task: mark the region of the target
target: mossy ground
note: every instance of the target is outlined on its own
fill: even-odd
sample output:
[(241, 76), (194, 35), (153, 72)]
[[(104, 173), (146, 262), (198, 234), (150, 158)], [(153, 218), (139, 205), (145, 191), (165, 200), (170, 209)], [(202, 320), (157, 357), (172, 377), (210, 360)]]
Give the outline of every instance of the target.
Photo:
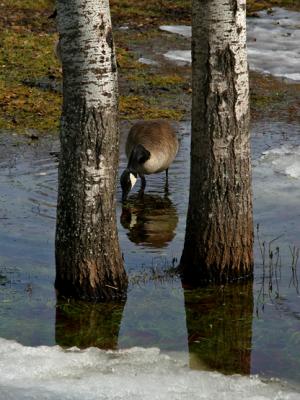
[(22, 128), (41, 130), (58, 127), (58, 116), (60, 112), (61, 104), (61, 96), (55, 92), (42, 90), (36, 87), (31, 87), (26, 83), (28, 79), (33, 80), (43, 79), (47, 77), (54, 79), (59, 77), (59, 67), (53, 55), (53, 35), (46, 33), (35, 33), (23, 30), (18, 31), (6, 29), (1, 33), (3, 46), (0, 50), (1, 64), (2, 72), (0, 80), (0, 103), (1, 107), (0, 118), (0, 128), (13, 129), (21, 127)]
[[(49, 131), (58, 129), (61, 106), (61, 94), (56, 83), (61, 80), (60, 68), (53, 51), (53, 45), (57, 37), (54, 21), (48, 18), (54, 7), (54, 0), (3, 0), (0, 5), (0, 69), (0, 129), (5, 129), (23, 132), (29, 129), (41, 131)], [(163, 34), (156, 28), (161, 24), (175, 23), (190, 24), (191, 4), (190, 0), (111, 0), (112, 19), (115, 27), (127, 25), (131, 28), (126, 31), (115, 29), (115, 38), (119, 70), (120, 102), (120, 115), (122, 119), (136, 119), (167, 118), (179, 120), (190, 115), (190, 67), (178, 67), (165, 63), (158, 66), (144, 65), (137, 61), (141, 53), (150, 52), (164, 45), (161, 38)], [(285, 106), (287, 92), (290, 97), (289, 112), (293, 115), (293, 107), (300, 107), (292, 95), (299, 91), (299, 85), (285, 85), (277, 80), (252, 74), (254, 80), (252, 96), (255, 117), (261, 111), (272, 110), (274, 104)], [(262, 1), (248, 0), (248, 13), (252, 14), (263, 8), (283, 5), (292, 9), (300, 9), (294, 0), (276, 0)], [(165, 43), (174, 40), (169, 36), (165, 38)]]
[(255, 72), (250, 72), (250, 95), (251, 113), (252, 119), (257, 119), (262, 117), (267, 118), (275, 118), (290, 122), (295, 121), (299, 121), (300, 115), (300, 83), (286, 83), (279, 79), (277, 79), (271, 76), (262, 75)]
[(247, 10), (248, 16), (255, 16), (255, 13), (264, 9), (270, 9), (274, 7), (281, 7), (286, 8), (291, 10), (295, 10), (299, 11), (300, 9), (300, 2), (297, 0), (247, 0)]

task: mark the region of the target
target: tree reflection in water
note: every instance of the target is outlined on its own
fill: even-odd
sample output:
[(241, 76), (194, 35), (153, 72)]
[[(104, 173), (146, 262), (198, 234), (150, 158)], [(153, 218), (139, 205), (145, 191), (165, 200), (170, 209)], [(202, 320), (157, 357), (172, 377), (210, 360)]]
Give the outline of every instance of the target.
[(253, 281), (241, 284), (232, 284), (224, 286), (194, 289), (184, 289), (184, 293), (188, 338), (188, 342), (190, 357), (190, 367), (194, 369), (202, 369), (216, 370), (228, 374), (238, 373), (243, 374), (249, 374), (251, 367), (252, 314), (253, 312)]
[(81, 301), (66, 301), (58, 300), (56, 308), (56, 316), (55, 335), (56, 343), (63, 347), (70, 347), (75, 346), (81, 349), (92, 347), (97, 347), (103, 349), (118, 349), (118, 338), (125, 302), (121, 303), (117, 303), (111, 302), (94, 304)]

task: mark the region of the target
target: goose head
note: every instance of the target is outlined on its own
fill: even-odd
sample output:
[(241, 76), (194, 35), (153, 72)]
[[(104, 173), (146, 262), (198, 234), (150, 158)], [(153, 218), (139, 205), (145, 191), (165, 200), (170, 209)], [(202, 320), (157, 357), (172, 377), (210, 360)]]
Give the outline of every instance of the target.
[(132, 149), (130, 154), (128, 163), (127, 167), (122, 174), (120, 180), (122, 191), (122, 203), (127, 199), (128, 194), (135, 184), (137, 180), (138, 174), (140, 174), (140, 169), (143, 164), (150, 158), (150, 153), (142, 144), (136, 144)]
[(131, 170), (127, 168), (123, 171), (123, 172), (120, 179), (121, 189), (122, 187), (122, 202), (125, 202), (129, 193), (135, 184), (137, 180), (137, 172)]

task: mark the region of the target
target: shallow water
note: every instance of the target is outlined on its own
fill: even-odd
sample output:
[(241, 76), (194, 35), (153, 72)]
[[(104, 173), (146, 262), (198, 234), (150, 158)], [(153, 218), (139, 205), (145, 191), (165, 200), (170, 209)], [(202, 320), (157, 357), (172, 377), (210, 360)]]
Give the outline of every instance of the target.
[[(165, 174), (148, 177), (144, 204), (136, 200), (136, 191), (132, 193), (129, 212), (124, 215), (120, 206), (121, 193), (118, 188), (118, 215), (120, 240), (131, 282), (126, 305), (88, 306), (83, 303), (56, 303), (53, 285), (55, 271), (53, 242), (54, 238), (58, 141), (52, 137), (42, 138), (38, 141), (3, 134), (1, 138), (0, 175), (1, 228), (0, 233), (0, 337), (11, 339), (30, 346), (59, 344), (64, 347), (77, 346), (84, 348), (91, 346), (105, 348), (157, 347), (169, 354), (183, 357), (193, 369), (216, 370), (226, 373), (259, 374), (266, 377), (277, 377), (300, 383), (300, 349), (299, 274), (295, 263), (297, 250), (300, 246), (300, 199), (298, 153), (300, 144), (299, 125), (264, 121), (253, 125), (252, 130), (254, 208), (255, 225), (259, 224), (260, 245), (256, 240), (255, 253), (255, 281), (246, 285), (235, 285), (225, 288), (210, 288), (192, 292), (182, 290), (180, 280), (166, 272), (180, 257), (183, 244), (188, 193), (190, 123), (180, 123), (177, 128), (181, 143), (179, 153), (169, 172), (169, 196), (165, 195)], [(27, 347), (17, 347), (22, 364), (23, 353), (32, 352)], [(121, 171), (125, 165), (124, 151), (121, 151)], [(224, 379), (225, 385), (232, 385), (231, 379)], [(1, 352), (7, 347), (7, 342), (2, 342)], [(263, 264), (260, 252), (265, 252)], [(122, 145), (126, 133), (123, 128)], [(46, 347), (47, 352), (57, 352)], [(41, 385), (38, 378), (34, 385)], [(233, 385), (233, 394), (237, 388)]]
[[(258, 18), (247, 18), (247, 42), (249, 66), (253, 70), (272, 75), (285, 78), (294, 81), (300, 81), (299, 65), (300, 63), (300, 51), (299, 47), (300, 35), (300, 13), (279, 8), (274, 8), (272, 14), (265, 11), (258, 12)], [(182, 49), (176, 49), (167, 51), (164, 55), (169, 60), (179, 63), (191, 63), (191, 55), (190, 50)], [(160, 26), (162, 30), (189, 38), (191, 37), (191, 26), (178, 26)]]

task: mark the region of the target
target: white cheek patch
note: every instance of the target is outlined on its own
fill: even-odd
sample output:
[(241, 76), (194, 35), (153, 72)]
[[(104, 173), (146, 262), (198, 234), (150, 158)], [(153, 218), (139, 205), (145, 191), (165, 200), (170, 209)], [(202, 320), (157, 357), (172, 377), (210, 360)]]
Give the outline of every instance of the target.
[(131, 187), (132, 189), (135, 184), (137, 180), (137, 179), (131, 172), (129, 176), (130, 178), (131, 183)]

